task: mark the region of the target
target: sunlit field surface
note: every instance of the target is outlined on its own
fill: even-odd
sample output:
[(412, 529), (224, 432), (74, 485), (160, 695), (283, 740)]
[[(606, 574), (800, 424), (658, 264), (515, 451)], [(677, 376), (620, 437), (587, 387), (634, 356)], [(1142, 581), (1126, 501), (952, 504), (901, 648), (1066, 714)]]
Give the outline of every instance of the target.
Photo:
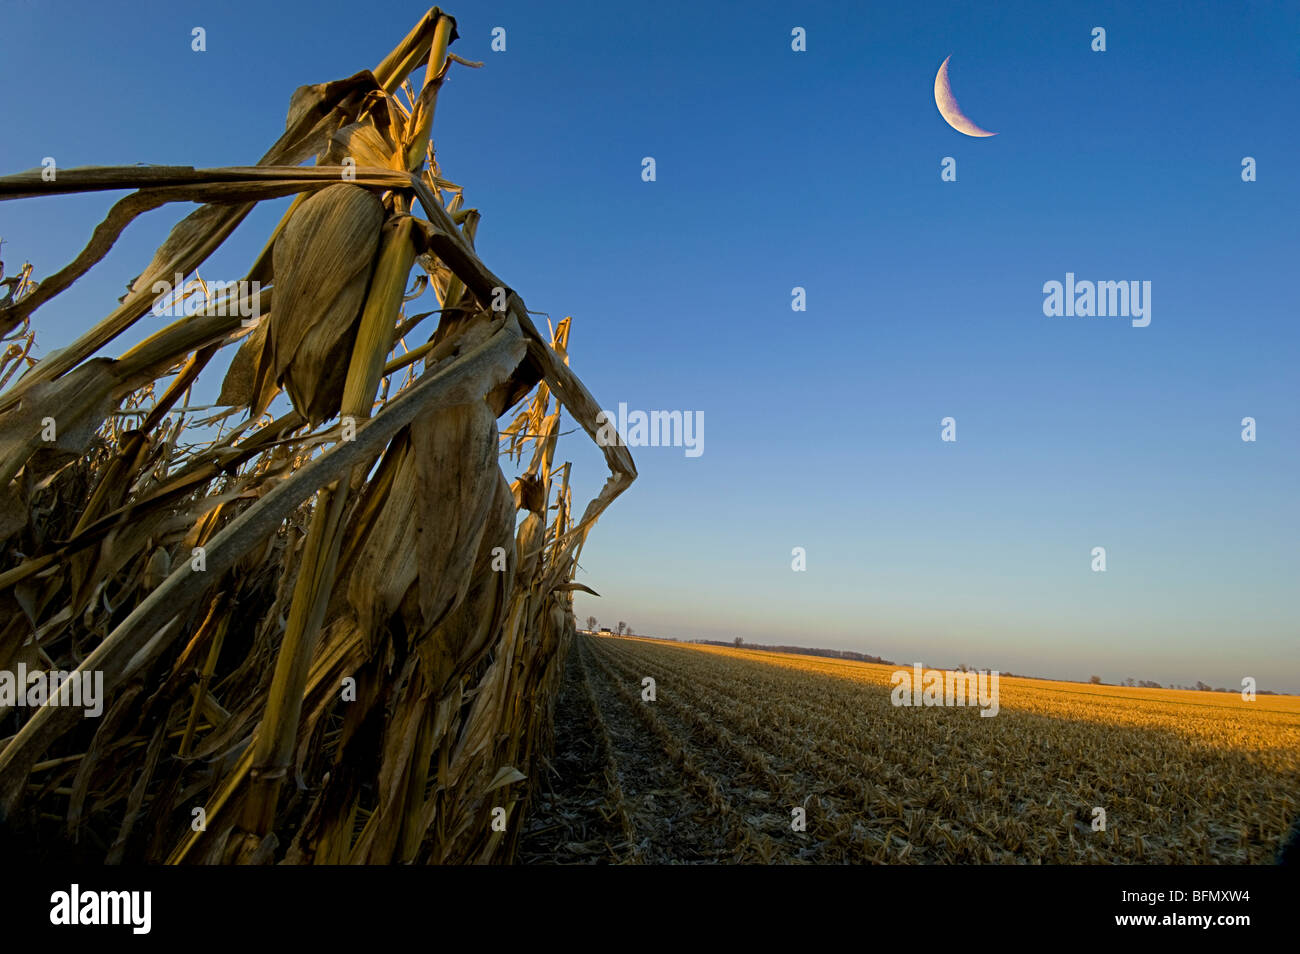
[[(559, 860), (689, 862), (772, 861), (929, 863), (1271, 863), (1300, 805), (1300, 698), (1146, 689), (1001, 677), (996, 717), (972, 707), (904, 707), (891, 704), (891, 673), (906, 667), (639, 639), (580, 636), (559, 710), (559, 788), (571, 781), (597, 802), (602, 820), (536, 818), (532, 849), (560, 854)], [(591, 763), (565, 778), (564, 742), (584, 735), (593, 737)], [(654, 701), (646, 701), (646, 676), (654, 680)], [(556, 804), (579, 793), (560, 792)]]

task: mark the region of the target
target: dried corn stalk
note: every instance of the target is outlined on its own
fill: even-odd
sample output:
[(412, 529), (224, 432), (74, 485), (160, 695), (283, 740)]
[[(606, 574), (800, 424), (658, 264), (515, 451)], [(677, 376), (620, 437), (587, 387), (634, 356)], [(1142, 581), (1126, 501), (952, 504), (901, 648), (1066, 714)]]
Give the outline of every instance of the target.
[[(601, 447), (612, 475), (579, 520), (573, 518), (567, 466), (554, 463), (561, 407), (596, 439), (598, 405), (567, 365), (568, 319), (544, 339), (517, 296), (474, 253), (478, 215), (432, 163), (430, 128), (456, 34), (454, 20), (434, 7), (374, 70), (294, 92), (283, 137), (251, 168), (103, 167), (68, 170), (47, 184), (36, 171), (0, 178), (0, 199), (129, 188), (71, 264), (37, 284), (25, 269), (0, 301), (0, 331), (11, 344), (0, 361), (0, 494), (0, 672), (23, 666), (103, 677), (104, 710), (97, 719), (62, 704), (0, 710), (0, 823), (30, 838), (67, 840), (88, 860), (196, 863), (490, 862), (510, 859), (538, 753), (548, 742), (550, 702), (574, 624), (571, 601), (578, 552), (596, 518), (636, 475), (625, 447)], [(95, 265), (139, 213), (175, 201), (204, 203), (177, 225), (117, 308), (67, 347), (38, 362), (30, 358), (34, 311)], [(195, 272), (259, 200), (297, 196), (236, 292), (168, 325), (116, 358), (104, 350), (154, 306), (154, 281)], [(221, 387), (222, 412), (204, 417), (188, 404), (192, 385), (223, 349), (232, 354)], [(440, 298), (438, 310), (406, 316), (404, 302), (427, 286)], [(406, 341), (431, 314), (440, 316), (426, 343), (407, 351)], [(282, 389), (293, 408), (272, 421), (264, 412)], [(527, 409), (499, 436), (496, 421), (525, 400)], [(528, 468), (512, 482), (501, 467), (528, 455)]]

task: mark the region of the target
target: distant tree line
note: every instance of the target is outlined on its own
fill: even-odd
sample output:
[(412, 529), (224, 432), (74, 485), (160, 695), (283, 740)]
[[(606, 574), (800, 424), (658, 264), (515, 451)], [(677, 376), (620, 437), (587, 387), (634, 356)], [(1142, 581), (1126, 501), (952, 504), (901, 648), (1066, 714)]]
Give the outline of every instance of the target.
[[(1155, 681), (1147, 680), (1136, 680), (1132, 677), (1128, 677), (1121, 685), (1132, 687), (1159, 689), (1165, 688), (1180, 690), (1228, 693), (1237, 693), (1238, 689), (1215, 688), (1202, 681), (1198, 681), (1194, 686), (1187, 686), (1170, 683), (1167, 687)], [(1276, 695), (1276, 691), (1256, 689), (1256, 694)], [(1102, 684), (1099, 676), (1092, 676), (1090, 681), (1096, 684)]]
[[(626, 635), (630, 636), (635, 635), (631, 627), (624, 621), (618, 621), (616, 630), (611, 630), (619, 635)], [(594, 633), (598, 632), (598, 621), (596, 617), (592, 616), (588, 616), (586, 620), (588, 631)]]
[[(756, 650), (834, 658), (887, 665), (897, 665), (892, 661), (881, 657), (852, 651), (784, 645), (770, 645), (745, 643), (742, 637), (736, 637), (731, 641), (699, 639), (687, 641), (697, 644), (751, 648)], [(1129, 676), (1120, 685), (1131, 687), (1234, 693), (1237, 689), (1215, 688), (1199, 680), (1195, 686), (1186, 686), (1170, 683), (1167, 687), (1153, 680), (1137, 680)], [(1005, 677), (1036, 679), (1044, 678), (1005, 671), (999, 674)], [(1089, 679), (1089, 683), (1095, 685), (1105, 685), (1100, 676), (1093, 674)], [(1256, 689), (1256, 695), (1274, 695), (1279, 694), (1272, 690)], [(625, 627), (628, 635), (632, 635), (632, 630), (620, 621), (618, 632), (622, 633)], [(589, 628), (595, 632), (596, 622), (595, 617), (588, 617)], [(962, 671), (969, 671), (967, 664), (963, 663), (956, 667)]]
[(807, 655), (843, 659), (889, 665), (895, 665), (892, 661), (876, 656), (851, 651), (783, 645), (772, 645), (745, 643), (740, 636), (730, 642), (714, 640), (694, 640), (690, 641), (699, 644), (740, 647), (764, 651)]

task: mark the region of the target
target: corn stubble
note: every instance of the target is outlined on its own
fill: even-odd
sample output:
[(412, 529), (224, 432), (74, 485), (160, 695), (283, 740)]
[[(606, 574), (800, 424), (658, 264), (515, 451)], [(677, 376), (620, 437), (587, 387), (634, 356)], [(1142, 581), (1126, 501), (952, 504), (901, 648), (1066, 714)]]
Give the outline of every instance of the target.
[[(434, 7), (375, 69), (294, 92), (284, 134), (254, 167), (98, 167), (0, 177), (0, 199), (129, 188), (71, 264), (37, 284), (27, 268), (1, 286), (0, 427), (0, 540), (0, 667), (104, 672), (103, 718), (52, 705), (0, 713), (0, 814), (11, 831), (74, 842), (85, 860), (185, 863), (466, 863), (510, 860), (538, 757), (548, 743), (560, 666), (574, 635), (573, 578), (586, 533), (636, 473), (625, 447), (601, 447), (612, 475), (578, 520), (573, 517), (568, 465), (555, 461), (562, 408), (595, 440), (598, 404), (568, 367), (569, 318), (543, 337), (516, 294), (481, 262), (473, 248), (479, 217), (437, 167), (429, 137), (439, 91), (454, 61), (455, 21)], [(116, 309), (67, 347), (37, 362), (31, 314), (97, 263), (135, 216), (173, 201), (203, 203), (175, 228)], [(105, 348), (151, 311), (154, 282), (195, 271), (261, 200), (296, 196), (237, 293), (172, 322), (114, 359)], [(204, 418), (189, 402), (192, 385), (220, 351), (229, 355), (217, 412)], [(408, 316), (404, 304), (431, 288), (438, 309)], [(260, 316), (250, 331), (238, 313), (255, 293)], [(406, 341), (432, 316), (428, 341), (410, 349)], [(267, 407), (283, 391), (291, 407), (273, 420)], [(491, 825), (496, 807), (507, 810), (505, 832)], [(41, 434), (45, 418), (57, 423), (55, 441)], [(524, 467), (511, 482), (501, 465)], [(497, 420), (521, 408), (501, 432)]]
[[(890, 701), (892, 666), (648, 640), (578, 636), (572, 661), (593, 685), (593, 722), (615, 724), (628, 717), (644, 723), (645, 732), (604, 739), (611, 783), (602, 797), (586, 794), (606, 815), (630, 818), (633, 831), (616, 839), (590, 819), (568, 818), (552, 804), (533, 818), (522, 849), (526, 858), (548, 851), (574, 861), (655, 861), (976, 864), (1269, 864), (1300, 809), (1300, 701), (1291, 696), (1262, 696), (1248, 702), (1233, 694), (1096, 686), (1007, 677), (1000, 681), (1000, 712), (989, 719), (966, 707), (895, 707)], [(647, 674), (658, 681), (655, 703), (642, 703), (637, 691)], [(791, 811), (796, 806), (806, 812), (806, 831), (794, 831)], [(1106, 830), (1093, 830), (1095, 807), (1106, 810)], [(654, 739), (654, 752), (637, 746), (637, 734)], [(550, 829), (567, 825), (566, 842)], [(594, 833), (605, 840), (597, 846), (585, 840)]]

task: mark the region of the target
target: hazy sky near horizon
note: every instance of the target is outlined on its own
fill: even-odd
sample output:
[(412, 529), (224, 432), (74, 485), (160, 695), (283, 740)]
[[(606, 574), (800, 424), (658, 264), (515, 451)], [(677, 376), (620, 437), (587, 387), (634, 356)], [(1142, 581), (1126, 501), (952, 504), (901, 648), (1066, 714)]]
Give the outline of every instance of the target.
[[(577, 599), (578, 613), (649, 634), (851, 648), (907, 663), (974, 666), (1065, 678), (1142, 679), (1300, 691), (1297, 315), (1300, 6), (1197, 4), (652, 4), (449, 3), (462, 36), (451, 49), (484, 69), (455, 68), (440, 98), (434, 132), (441, 169), (482, 213), (478, 251), (534, 310), (573, 316), (572, 365), (605, 408), (704, 412), (704, 454), (691, 458), (680, 448), (631, 448), (641, 476), (591, 533), (578, 579), (603, 595)], [(15, 3), (0, 37), (0, 79), (7, 94), (0, 171), (98, 164), (251, 165), (279, 135), (292, 89), (373, 67), (425, 11), (421, 4), (271, 3)], [(0, 203), (0, 259), (48, 275), (73, 258), (116, 194)], [(173, 208), (145, 216), (91, 275), (34, 316), (45, 355), (103, 316), (179, 215)], [(1077, 279), (1151, 281), (1151, 325), (1137, 329), (1125, 318), (1045, 317), (1043, 284)], [(258, 209), (206, 268), (206, 277), (239, 278), (284, 207)], [(944, 124), (933, 101), (934, 72), (949, 54), (952, 86), (966, 114), (997, 137), (970, 139)], [(581, 507), (606, 477), (599, 452), (575, 432), (560, 452), (575, 463), (575, 504)], [(957, 441), (940, 441), (941, 418), (955, 417)], [(791, 311), (792, 287), (806, 288), (807, 312)], [(193, 26), (207, 30), (207, 52), (191, 51)], [(807, 29), (807, 52), (791, 51), (793, 27)], [(807, 571), (791, 571), (792, 547), (806, 548)], [(956, 159), (957, 181), (941, 182), (941, 159)], [(1258, 181), (1241, 181), (1244, 156), (1257, 160)], [(1256, 419), (1258, 440), (1242, 441), (1242, 417)], [(495, 26), (506, 28), (506, 52), (489, 49)], [(1094, 26), (1107, 29), (1105, 53), (1091, 50)], [(1107, 572), (1091, 571), (1096, 546), (1106, 547)], [(641, 180), (644, 156), (655, 157), (657, 181)]]

